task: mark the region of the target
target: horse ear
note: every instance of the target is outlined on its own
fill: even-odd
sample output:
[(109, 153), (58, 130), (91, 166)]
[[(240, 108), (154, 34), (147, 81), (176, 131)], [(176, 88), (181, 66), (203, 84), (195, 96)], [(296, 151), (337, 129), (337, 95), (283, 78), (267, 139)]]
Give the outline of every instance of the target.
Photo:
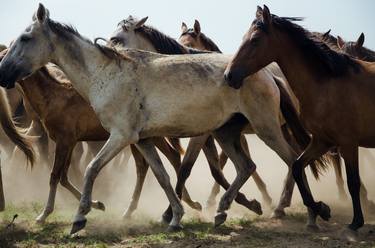
[(365, 39), (364, 33), (361, 33), (361, 34), (357, 41), (356, 42), (356, 46), (359, 48), (363, 47), (363, 46)]
[(187, 32), (188, 28), (185, 22), (182, 22), (181, 29), (182, 33), (183, 33)]
[(263, 10), (258, 4), (256, 14), (256, 18), (261, 18), (263, 14)]
[(337, 36), (337, 44), (340, 49), (342, 49), (344, 47), (345, 43), (345, 41), (339, 36)]
[(196, 34), (200, 34), (201, 30), (200, 24), (198, 20), (195, 20), (194, 27), (194, 31)]
[(268, 25), (271, 24), (272, 19), (271, 14), (269, 8), (265, 5), (264, 5), (262, 13), (263, 20), (264, 24)]
[(34, 15), (33, 19), (34, 21), (37, 20), (42, 23), (43, 22), (47, 19), (49, 18), (49, 13), (48, 9), (45, 8), (43, 4), (39, 3), (39, 6), (37, 11)]
[(148, 18), (148, 16), (145, 17), (140, 20), (135, 24), (135, 28), (133, 29), (137, 29), (143, 26), (147, 20)]
[(329, 37), (331, 30), (330, 28), (328, 31), (323, 34), (323, 38), (326, 39)]

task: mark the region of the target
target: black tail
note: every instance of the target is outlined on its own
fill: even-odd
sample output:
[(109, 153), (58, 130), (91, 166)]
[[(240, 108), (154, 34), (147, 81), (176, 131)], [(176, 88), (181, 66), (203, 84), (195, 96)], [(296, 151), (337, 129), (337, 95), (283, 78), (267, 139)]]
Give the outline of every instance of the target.
[[(311, 140), (310, 136), (303, 126), (300, 120), (296, 109), (293, 104), (290, 96), (280, 79), (274, 77), (275, 82), (279, 89), (280, 93), (280, 105), (281, 111), (286, 121), (288, 126), (291, 130), (294, 137), (301, 149), (303, 150), (307, 147)], [(318, 179), (321, 172), (326, 170), (327, 166), (327, 162), (325, 157), (322, 157), (317, 160), (311, 163), (310, 166), (312, 172), (315, 178)]]

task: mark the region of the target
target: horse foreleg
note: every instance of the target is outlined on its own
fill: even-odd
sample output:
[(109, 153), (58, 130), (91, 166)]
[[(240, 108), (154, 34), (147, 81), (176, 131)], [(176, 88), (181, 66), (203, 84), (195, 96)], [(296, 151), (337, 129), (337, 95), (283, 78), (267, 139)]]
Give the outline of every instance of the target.
[[(96, 178), (99, 173), (104, 166), (113, 158), (126, 146), (130, 144), (136, 140), (137, 135), (125, 137), (119, 132), (111, 132), (109, 139), (107, 141), (103, 147), (95, 157), (93, 161), (91, 161), (85, 172), (84, 181), (83, 193), (80, 202), (79, 208), (73, 222), (73, 225), (71, 230), (71, 234), (73, 234), (84, 228), (86, 224), (87, 220), (85, 216), (91, 209), (91, 202), (93, 185)], [(133, 139), (129, 138), (133, 136)]]
[(65, 144), (61, 142), (57, 142), (56, 147), (54, 164), (52, 170), (50, 177), (50, 187), (48, 199), (47, 203), (43, 211), (36, 219), (37, 222), (44, 222), (47, 217), (53, 212), (54, 208), (55, 199), (56, 195), (57, 185), (60, 180), (62, 172), (64, 168), (66, 161), (70, 161), (71, 153), (73, 149), (74, 145), (66, 144)]
[(126, 219), (130, 219), (132, 215), (132, 214), (136, 209), (137, 208), (140, 197), (144, 182), (149, 166), (142, 155), (134, 145), (131, 145), (131, 150), (135, 161), (137, 178), (136, 185), (133, 192), (132, 199), (129, 206), (125, 212), (123, 216)]
[[(166, 157), (172, 165), (175, 170), (177, 176), (181, 167), (181, 162), (180, 153), (175, 149), (171, 147), (165, 139), (166, 138), (153, 138), (153, 141), (156, 146)], [(201, 211), (202, 207), (200, 203), (192, 200), (185, 186), (183, 188), (182, 196), (182, 200), (186, 202), (190, 207), (199, 211)]]
[(151, 168), (159, 183), (163, 189), (170, 203), (173, 213), (173, 217), (169, 225), (168, 230), (178, 230), (182, 228), (180, 224), (181, 219), (184, 213), (184, 210), (182, 205), (170, 182), (170, 178), (165, 169), (158, 154), (154, 145), (149, 139), (145, 139), (139, 141), (136, 146), (142, 154), (143, 156), (149, 164)]

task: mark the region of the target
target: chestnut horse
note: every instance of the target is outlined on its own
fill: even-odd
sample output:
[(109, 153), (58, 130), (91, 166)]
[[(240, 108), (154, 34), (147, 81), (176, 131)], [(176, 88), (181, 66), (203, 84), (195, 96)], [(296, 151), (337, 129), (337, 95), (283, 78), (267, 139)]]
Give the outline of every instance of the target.
[(314, 38), (310, 32), (293, 22), (302, 18), (285, 18), (272, 15), (265, 5), (263, 9), (259, 7), (249, 30), (245, 35), (242, 43), (226, 70), (224, 76), (230, 86), (240, 88), (245, 77), (256, 72), (271, 62), (277, 62), (286, 76), (292, 88), (300, 102), (301, 117), (306, 127), (312, 135), (310, 144), (293, 165), (293, 174), (303, 199), (304, 204), (312, 210), (314, 214), (328, 221), (330, 217), (330, 209), (324, 202), (316, 202), (308, 188), (308, 181), (303, 179), (302, 173), (306, 165), (328, 151), (333, 147), (338, 147), (345, 162), (348, 186), (352, 201), (354, 213), (352, 222), (343, 232), (344, 237), (348, 239), (355, 239), (359, 228), (363, 226), (364, 220), (361, 207), (360, 192), (360, 179), (358, 163), (358, 147), (375, 147), (374, 113), (375, 109), (375, 100), (373, 96), (375, 89), (375, 64), (354, 59), (346, 54), (337, 52), (321, 41)]

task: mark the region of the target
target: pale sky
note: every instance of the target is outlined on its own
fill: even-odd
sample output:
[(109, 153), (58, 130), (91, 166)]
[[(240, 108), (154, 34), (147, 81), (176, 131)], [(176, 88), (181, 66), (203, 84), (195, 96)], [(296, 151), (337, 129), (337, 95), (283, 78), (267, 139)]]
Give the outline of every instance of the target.
[(186, 22), (190, 28), (196, 18), (200, 21), (202, 30), (207, 35), (213, 39), (224, 53), (234, 53), (241, 42), (241, 38), (254, 18), (257, 5), (267, 4), (272, 13), (282, 16), (300, 16), (306, 18), (302, 25), (310, 30), (324, 32), (332, 28), (331, 34), (342, 36), (345, 40), (356, 40), (362, 31), (366, 35), (365, 46), (371, 49), (375, 49), (375, 0), (243, 0), (220, 1), (210, 0), (191, 0), (187, 1), (169, 0), (160, 0), (148, 1), (142, 0), (124, 1), (104, 0), (98, 1), (58, 0), (1, 0), (0, 19), (0, 43), (8, 44), (13, 39), (31, 22), (31, 18), (40, 1), (50, 10), (50, 17), (57, 21), (71, 24), (76, 27), (81, 34), (92, 39), (96, 37), (108, 37), (115, 29), (118, 22), (131, 14), (140, 17), (149, 16), (147, 23), (173, 37), (179, 37), (181, 22)]

